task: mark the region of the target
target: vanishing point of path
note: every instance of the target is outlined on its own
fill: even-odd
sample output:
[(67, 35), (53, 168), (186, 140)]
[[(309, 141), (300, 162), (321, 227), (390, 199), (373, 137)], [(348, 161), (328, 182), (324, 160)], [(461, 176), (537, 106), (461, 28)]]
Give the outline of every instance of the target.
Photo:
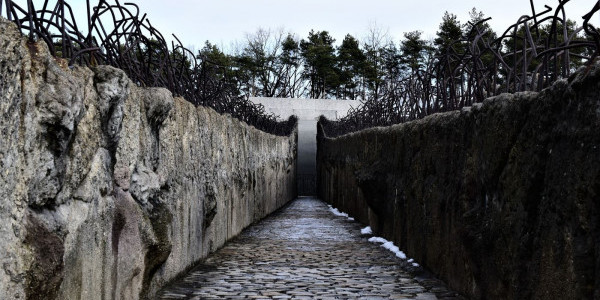
[(332, 214), (325, 203), (317, 199), (302, 197), (258, 223), (245, 230), (184, 277), (159, 293), (156, 299), (457, 299), (456, 295), (437, 280), (413, 275), (405, 270), (410, 264), (398, 258), (391, 252), (377, 244), (368, 242), (369, 236), (361, 235), (359, 223)]

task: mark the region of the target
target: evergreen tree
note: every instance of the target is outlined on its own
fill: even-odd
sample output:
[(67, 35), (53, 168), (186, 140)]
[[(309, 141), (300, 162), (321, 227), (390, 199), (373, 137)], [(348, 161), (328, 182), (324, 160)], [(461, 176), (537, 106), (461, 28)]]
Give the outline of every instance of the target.
[[(483, 12), (479, 11), (475, 8), (473, 8), (469, 13), (470, 19), (467, 23), (463, 25), (464, 29), (464, 35), (470, 43), (467, 47), (472, 47), (471, 51), (473, 55), (478, 55), (482, 62), (483, 66), (491, 66), (494, 62), (494, 54), (488, 51), (474, 53), (474, 50), (481, 50), (489, 47), (497, 37), (496, 33), (492, 29), (490, 25), (487, 21)], [(476, 44), (472, 44), (476, 40), (477, 38)]]
[(447, 53), (448, 51), (461, 52), (461, 48), (460, 43), (455, 43), (460, 40), (462, 36), (462, 30), (461, 25), (457, 18), (457, 16), (446, 11), (442, 19), (442, 22), (439, 26), (439, 30), (436, 34), (436, 38), (434, 40), (434, 45), (436, 46), (438, 53), (443, 54)]
[(310, 88), (310, 92), (309, 96), (312, 98), (324, 98), (334, 93), (339, 85), (339, 76), (336, 67), (336, 59), (335, 50), (333, 46), (334, 40), (327, 31), (320, 31), (316, 32), (311, 30), (307, 40), (303, 39), (300, 43), (301, 54), (304, 59), (304, 77), (309, 80)]
[[(463, 34), (460, 22), (457, 19), (456, 15), (445, 12), (434, 42), (439, 68), (437, 68), (436, 80), (441, 99), (457, 99), (461, 91), (463, 80), (462, 76), (465, 75), (458, 69), (463, 67), (462, 60), (465, 53), (466, 44), (461, 39)], [(450, 102), (443, 100), (445, 109), (454, 109), (457, 103)]]
[[(499, 63), (496, 57), (489, 47), (494, 47), (497, 36), (487, 21), (484, 13), (474, 8), (469, 12), (470, 20), (464, 25), (464, 35), (467, 40), (467, 45), (471, 59), (468, 59), (468, 72), (470, 79), (469, 87), (471, 87), (476, 99), (480, 101), (487, 97), (495, 94), (496, 84), (501, 80), (498, 76)], [(488, 80), (479, 80), (486, 76)]]
[(402, 56), (399, 50), (394, 43), (391, 42), (381, 49), (382, 64), (385, 76), (383, 82), (385, 83), (383, 87), (384, 93), (392, 91), (398, 89), (401, 82), (403, 73), (401, 64)]
[(422, 39), (420, 30), (405, 33), (400, 45), (401, 61), (401, 70), (405, 73), (403, 76), (403, 84), (404, 94), (402, 99), (405, 102), (400, 105), (404, 111), (401, 117), (410, 119), (421, 115), (425, 112), (429, 111), (431, 103), (429, 102), (431, 98), (430, 84), (431, 80), (429, 76), (428, 67), (432, 60), (434, 49), (429, 42)]
[(302, 95), (304, 87), (303, 80), (301, 75), (302, 69), (302, 59), (299, 42), (292, 34), (288, 34), (282, 43), (282, 52), (279, 58), (280, 62), (284, 67), (285, 73), (285, 77), (283, 87), (284, 92), (282, 97), (287, 97), (294, 98), (299, 97)]
[(482, 33), (486, 32), (486, 36), (489, 35), (495, 35), (490, 25), (486, 20), (485, 14), (481, 11), (478, 11), (474, 6), (469, 13), (470, 20), (464, 24), (463, 23), (464, 35), (468, 37), (472, 37), (478, 33)]
[(351, 35), (347, 34), (338, 49), (337, 69), (339, 70), (340, 94), (340, 98), (355, 100), (358, 95), (358, 90), (361, 78), (360, 74), (362, 73), (366, 63), (366, 57), (362, 50), (360, 49), (358, 40)]
[(401, 52), (401, 58), (402, 68), (409, 71), (411, 74), (415, 74), (424, 67), (425, 58), (428, 48), (429, 48), (427, 42), (421, 38), (422, 32), (420, 31), (413, 31), (411, 32), (404, 33), (404, 38), (401, 42), (400, 50)]
[(198, 53), (197, 57), (200, 62), (203, 76), (217, 80), (223, 83), (226, 83), (234, 87), (240, 92), (244, 90), (243, 87), (244, 77), (234, 58), (226, 54), (220, 49), (216, 45), (212, 44), (208, 41), (206, 41), (204, 46)]

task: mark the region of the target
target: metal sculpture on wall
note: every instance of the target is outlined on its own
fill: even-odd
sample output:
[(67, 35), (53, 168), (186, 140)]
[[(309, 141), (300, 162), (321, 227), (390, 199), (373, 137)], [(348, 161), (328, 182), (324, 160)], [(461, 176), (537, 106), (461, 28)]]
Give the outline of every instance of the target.
[(30, 41), (43, 40), (47, 45), (52, 55), (68, 60), (69, 66), (77, 64), (93, 67), (100, 64), (110, 65), (124, 70), (133, 82), (141, 86), (168, 88), (175, 96), (181, 96), (193, 104), (211, 107), (220, 113), (227, 113), (263, 131), (279, 135), (288, 135), (294, 130), (296, 121), (293, 117), (287, 121), (277, 122), (275, 115), (265, 113), (264, 107), (254, 104), (243, 97), (231, 83), (224, 68), (204, 57), (197, 56), (182, 45), (175, 35), (170, 47), (164, 37), (149, 21), (146, 14), (141, 15), (139, 7), (133, 3), (121, 3), (117, 0), (111, 1), (99, 0), (95, 7), (87, 0), (87, 24), (77, 24), (71, 6), (64, 0), (44, 1), (42, 7), (35, 7), (32, 0), (27, 0), (27, 7), (22, 7), (9, 0), (0, 0), (0, 13), (5, 12), (8, 19), (16, 24), (23, 33), (28, 35)]
[[(440, 51), (424, 54), (428, 58), (388, 87), (377, 97), (366, 101), (339, 121), (322, 120), (327, 134), (333, 136), (375, 126), (386, 126), (420, 118), (434, 113), (459, 109), (503, 92), (539, 91), (560, 78), (567, 78), (574, 70), (575, 66), (594, 61), (600, 48), (600, 32), (589, 21), (600, 9), (600, 2), (596, 2), (588, 14), (583, 17), (583, 26), (570, 29), (564, 8), (570, 0), (559, 0), (555, 10), (546, 5), (542, 11), (536, 11), (534, 1), (530, 0), (532, 14), (523, 16), (498, 37), (485, 23), (488, 18), (471, 25), (469, 32)], [(191, 52), (175, 37), (170, 46), (163, 36), (149, 21), (136, 4), (99, 0), (95, 7), (87, 0), (87, 24), (82, 27), (75, 21), (74, 12), (65, 0), (43, 1), (42, 7), (34, 7), (33, 0), (27, 0), (27, 7), (22, 7), (9, 0), (0, 1), (0, 13), (5, 12), (8, 19), (14, 22), (31, 41), (44, 40), (53, 55), (67, 59), (69, 65), (78, 64), (90, 66), (108, 64), (124, 70), (135, 83), (141, 86), (164, 87), (196, 105), (210, 106), (220, 113), (227, 113), (264, 131), (284, 136), (294, 129), (295, 119), (277, 123), (275, 116), (267, 114), (263, 107), (247, 101), (233, 84), (227, 68)]]
[[(422, 67), (407, 75), (377, 98), (368, 100), (339, 121), (320, 119), (328, 136), (336, 136), (374, 126), (387, 126), (421, 118), (434, 113), (459, 109), (482, 101), (488, 97), (505, 93), (528, 91), (540, 91), (549, 86), (559, 78), (568, 78), (576, 65), (590, 64), (596, 59), (600, 45), (600, 32), (590, 22), (593, 15), (600, 10), (600, 0), (596, 3), (589, 13), (582, 17), (584, 23), (581, 27), (570, 30), (564, 7), (571, 0), (559, 0), (558, 7), (554, 10), (546, 5), (544, 11), (536, 12), (534, 2), (530, 0), (532, 11), (531, 16), (523, 16), (498, 37), (487, 27), (483, 26), (489, 18), (470, 25), (472, 29), (459, 40), (452, 43), (443, 51), (432, 55)], [(579, 33), (586, 33), (583, 37)]]

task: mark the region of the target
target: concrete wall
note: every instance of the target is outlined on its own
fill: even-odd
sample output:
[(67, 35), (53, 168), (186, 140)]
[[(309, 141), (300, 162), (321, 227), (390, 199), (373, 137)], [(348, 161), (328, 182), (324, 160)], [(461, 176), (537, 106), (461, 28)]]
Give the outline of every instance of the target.
[(262, 218), (296, 197), (296, 132), (287, 138), (271, 135), (207, 108), (194, 106), (164, 89), (136, 87), (121, 70), (103, 66), (92, 69), (77, 67), (69, 70), (64, 61), (51, 57), (44, 43), (27, 44), (13, 24), (0, 18), (0, 166), (0, 299), (137, 299), (151, 296), (164, 284), (218, 248), (248, 225)]
[(321, 130), (318, 142), (318, 189), (321, 198), (374, 228), (375, 233), (393, 241), (409, 256), (435, 273), (453, 288), (474, 299), (594, 299), (600, 297), (600, 227), (600, 65), (593, 65), (539, 93), (507, 94), (488, 99), (484, 103), (459, 111), (433, 115), (421, 120), (384, 128), (373, 128), (333, 139), (325, 137)]
[(311, 99), (264, 98), (256, 97), (251, 97), (250, 100), (255, 103), (264, 105), (266, 111), (278, 116), (283, 120), (288, 118), (293, 115), (298, 116), (298, 189), (300, 195), (316, 195), (316, 141), (317, 125), (318, 118), (322, 115), (326, 116), (328, 119), (333, 120), (346, 116), (350, 109), (358, 107), (361, 103), (356, 100)]

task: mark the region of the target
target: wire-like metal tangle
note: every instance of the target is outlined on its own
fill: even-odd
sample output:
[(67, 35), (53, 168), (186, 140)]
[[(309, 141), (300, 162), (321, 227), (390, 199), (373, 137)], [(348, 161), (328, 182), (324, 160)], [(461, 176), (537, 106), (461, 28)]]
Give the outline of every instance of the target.
[(64, 0), (44, 0), (41, 6), (36, 7), (32, 0), (27, 0), (26, 7), (22, 7), (13, 1), (8, 0), (0, 1), (0, 14), (15, 23), (21, 31), (29, 37), (30, 42), (44, 41), (53, 56), (66, 59), (71, 67), (75, 64), (93, 67), (99, 65), (110, 65), (125, 71), (133, 82), (140, 86), (168, 88), (175, 96), (181, 96), (193, 104), (210, 107), (221, 113), (227, 113), (263, 131), (278, 135), (288, 135), (295, 129), (295, 117), (279, 123), (275, 116), (266, 112), (263, 106), (254, 104), (240, 94), (225, 71), (226, 67), (195, 54), (183, 46), (178, 39), (169, 46), (165, 38), (150, 22), (145, 14), (141, 14), (138, 6), (133, 3), (122, 3), (118, 0), (99, 0), (95, 7), (87, 0), (86, 24), (83, 28), (77, 24), (72, 7)]

